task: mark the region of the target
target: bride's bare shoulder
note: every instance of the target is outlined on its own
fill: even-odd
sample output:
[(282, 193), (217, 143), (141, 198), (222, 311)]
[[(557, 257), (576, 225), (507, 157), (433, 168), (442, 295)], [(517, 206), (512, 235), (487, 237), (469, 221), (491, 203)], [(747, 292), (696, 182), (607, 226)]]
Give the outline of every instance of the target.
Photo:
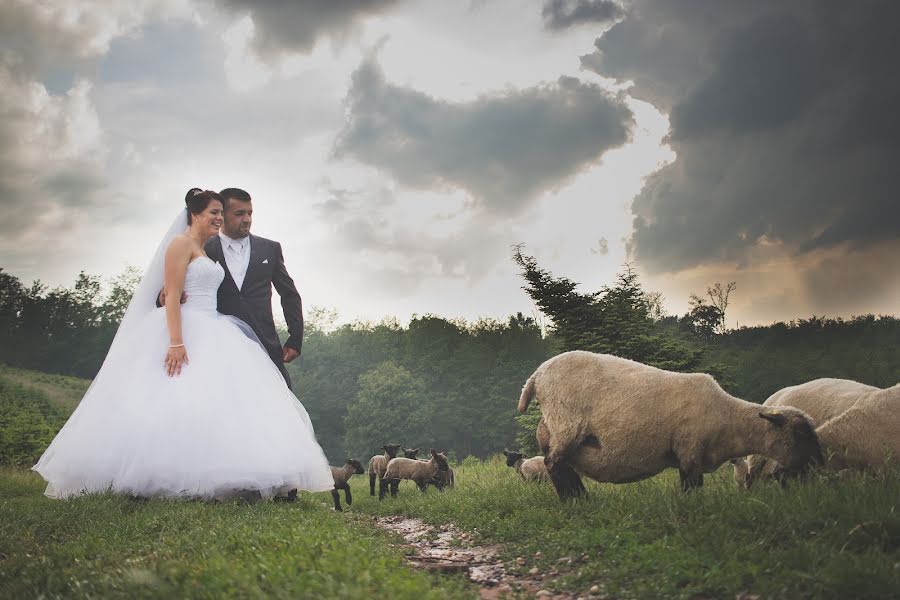
[(189, 260), (194, 252), (194, 247), (196, 244), (187, 234), (181, 234), (172, 239), (166, 251), (166, 256), (167, 260), (174, 259), (180, 259)]

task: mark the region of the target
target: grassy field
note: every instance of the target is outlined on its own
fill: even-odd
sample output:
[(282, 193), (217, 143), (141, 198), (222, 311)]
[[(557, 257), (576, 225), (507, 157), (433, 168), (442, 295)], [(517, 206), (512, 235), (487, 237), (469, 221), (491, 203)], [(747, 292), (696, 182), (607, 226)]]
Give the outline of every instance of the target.
[[(761, 484), (749, 492), (737, 490), (727, 468), (707, 478), (706, 487), (694, 493), (680, 494), (675, 472), (634, 484), (615, 486), (587, 482), (589, 499), (562, 505), (549, 485), (525, 484), (499, 457), (485, 462), (470, 460), (456, 468), (457, 488), (444, 492), (419, 493), (411, 483), (401, 485), (400, 498), (380, 501), (369, 496), (366, 476), (351, 479), (355, 502), (345, 514), (332, 513), (330, 494), (303, 494), (296, 504), (136, 501), (109, 495), (94, 495), (63, 502), (45, 499), (41, 477), (21, 469), (0, 469), (0, 598), (60, 597), (333, 598), (476, 598), (477, 590), (460, 577), (428, 575), (403, 566), (402, 550), (389, 545), (394, 539), (375, 528), (370, 515), (408, 515), (436, 524), (452, 522), (472, 534), (477, 543), (500, 543), (511, 569), (560, 572), (545, 582), (546, 589), (582, 593), (597, 584), (612, 598), (732, 598), (743, 592), (767, 598), (900, 598), (900, 471), (878, 476), (820, 474), (787, 489)], [(5, 392), (71, 409), (89, 382), (0, 367)]]
[(544, 587), (559, 591), (586, 592), (593, 584), (601, 584), (612, 597), (643, 598), (733, 598), (742, 591), (768, 598), (900, 598), (900, 472), (878, 477), (824, 475), (785, 490), (776, 485), (760, 485), (749, 493), (737, 490), (726, 468), (707, 478), (707, 485), (697, 493), (681, 494), (674, 472), (632, 485), (587, 484), (590, 498), (563, 506), (549, 485), (525, 484), (499, 457), (486, 463), (465, 465), (457, 469), (457, 488), (449, 492), (420, 494), (410, 483), (402, 484), (399, 498), (381, 501), (363, 495), (369, 493), (362, 477), (354, 481), (354, 510), (374, 514), (401, 514), (419, 517), (431, 523), (455, 522), (483, 543), (506, 542), (506, 558), (525, 557), (522, 572), (536, 566), (543, 572), (556, 568), (561, 576)]
[(471, 598), (475, 593), (462, 578), (438, 578), (403, 567), (402, 550), (387, 546), (391, 538), (370, 526), (329, 510), (330, 494), (306, 494), (293, 504), (265, 502), (253, 504), (162, 501), (136, 501), (110, 495), (96, 495), (68, 501), (55, 501), (42, 497), (44, 486), (40, 477), (25, 471), (0, 470), (0, 598), (74, 597), (79, 598), (346, 598), (353, 599), (392, 598)]

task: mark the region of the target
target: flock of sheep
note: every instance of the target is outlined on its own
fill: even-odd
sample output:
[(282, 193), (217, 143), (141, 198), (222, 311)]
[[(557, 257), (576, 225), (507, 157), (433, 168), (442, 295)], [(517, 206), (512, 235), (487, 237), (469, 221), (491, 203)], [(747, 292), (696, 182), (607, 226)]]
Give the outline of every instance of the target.
[[(601, 482), (626, 483), (650, 477), (667, 468), (678, 468), (684, 491), (702, 486), (704, 475), (731, 461), (736, 482), (746, 488), (761, 477), (781, 480), (804, 474), (814, 464), (835, 469), (875, 470), (900, 457), (900, 383), (886, 390), (842, 379), (819, 379), (775, 392), (762, 406), (730, 396), (708, 374), (671, 372), (609, 355), (572, 350), (545, 361), (526, 381), (517, 408), (524, 413), (533, 400), (541, 405), (542, 416), (537, 429), (537, 441), (543, 455), (526, 459), (521, 453), (504, 449), (507, 462), (527, 481), (551, 481), (562, 500), (585, 494), (581, 474)], [(430, 460), (417, 460), (419, 448), (404, 448), (399, 444), (384, 444), (384, 453), (372, 457), (368, 465), (370, 493), (374, 497), (377, 478), (379, 500), (384, 498), (388, 489), (395, 498), (400, 480), (412, 480), (423, 493), (430, 483), (441, 490), (455, 482), (445, 454), (430, 450)], [(352, 475), (365, 473), (360, 461), (350, 458), (342, 468), (333, 467), (335, 509), (340, 511), (339, 490), (344, 489), (347, 505), (353, 500), (347, 482)]]
[(884, 390), (848, 380), (820, 379), (776, 392), (762, 406), (728, 395), (711, 376), (667, 371), (613, 356), (573, 350), (544, 361), (526, 382), (517, 409), (523, 413), (533, 399), (541, 405), (542, 417), (536, 433), (547, 475), (540, 470), (540, 456), (525, 461), (521, 454), (506, 452), (507, 462), (528, 479), (550, 479), (562, 500), (586, 493), (579, 474), (601, 482), (622, 483), (644, 479), (671, 467), (679, 470), (683, 490), (702, 486), (704, 473), (713, 472), (728, 460), (734, 465), (736, 481), (747, 488), (760, 476), (781, 480), (802, 474), (815, 464), (831, 469), (875, 470), (900, 457), (900, 384)]
[[(446, 454), (430, 449), (430, 460), (421, 460), (417, 458), (420, 448), (403, 448), (401, 444), (386, 444), (381, 447), (385, 453), (371, 457), (368, 466), (370, 495), (374, 496), (376, 477), (379, 484), (379, 499), (383, 499), (390, 488), (391, 497), (397, 497), (400, 480), (410, 480), (416, 483), (417, 487), (424, 492), (429, 484), (441, 490), (455, 485), (455, 475), (447, 460)], [(335, 484), (332, 494), (335, 511), (342, 511), (339, 491), (344, 490), (346, 504), (352, 504), (352, 496), (348, 482), (352, 475), (366, 472), (357, 459), (348, 458), (342, 467), (330, 467)], [(401, 449), (404, 457), (396, 456)]]

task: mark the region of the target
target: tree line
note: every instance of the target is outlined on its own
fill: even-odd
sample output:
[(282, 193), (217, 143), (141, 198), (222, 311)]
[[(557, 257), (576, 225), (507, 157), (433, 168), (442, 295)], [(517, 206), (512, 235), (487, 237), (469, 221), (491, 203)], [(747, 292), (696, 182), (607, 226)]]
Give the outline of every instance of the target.
[[(576, 349), (609, 353), (674, 371), (705, 371), (715, 376), (729, 393), (759, 403), (779, 388), (824, 376), (854, 379), (882, 387), (895, 384), (900, 378), (900, 320), (894, 317), (865, 315), (846, 320), (815, 317), (765, 326), (727, 330), (724, 318), (734, 283), (711, 285), (705, 298), (693, 295), (688, 314), (665, 316), (660, 295), (644, 289), (636, 272), (626, 264), (613, 282), (597, 291), (581, 291), (578, 282), (553, 275), (519, 247), (512, 257), (521, 270), (524, 289), (549, 325), (543, 328), (532, 318), (518, 313), (503, 320), (484, 319), (472, 322), (433, 315), (415, 316), (405, 325), (389, 317), (377, 323), (356, 322), (335, 327), (335, 313), (315, 308), (308, 317), (302, 357), (288, 366), (297, 396), (309, 412), (324, 450), (333, 462), (351, 455), (364, 461), (386, 441), (445, 450), (458, 457), (488, 455), (508, 446), (535, 452), (533, 431), (539, 417), (535, 404), (527, 415), (518, 416), (514, 409), (522, 384), (540, 363), (559, 352)], [(89, 378), (97, 373), (138, 278), (133, 269), (107, 282), (81, 272), (73, 287), (48, 289), (37, 281), (28, 287), (0, 269), (0, 326), (7, 340), (0, 350), (0, 363)]]

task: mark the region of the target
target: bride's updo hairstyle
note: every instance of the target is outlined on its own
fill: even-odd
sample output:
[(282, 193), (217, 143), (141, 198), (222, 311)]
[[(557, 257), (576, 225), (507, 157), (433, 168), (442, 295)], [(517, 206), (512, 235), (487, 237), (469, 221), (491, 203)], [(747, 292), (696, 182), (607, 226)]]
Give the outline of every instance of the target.
[(185, 202), (188, 211), (187, 218), (188, 225), (192, 224), (192, 216), (203, 212), (207, 207), (211, 201), (216, 200), (224, 204), (220, 195), (213, 191), (196, 188), (192, 188), (186, 193)]

